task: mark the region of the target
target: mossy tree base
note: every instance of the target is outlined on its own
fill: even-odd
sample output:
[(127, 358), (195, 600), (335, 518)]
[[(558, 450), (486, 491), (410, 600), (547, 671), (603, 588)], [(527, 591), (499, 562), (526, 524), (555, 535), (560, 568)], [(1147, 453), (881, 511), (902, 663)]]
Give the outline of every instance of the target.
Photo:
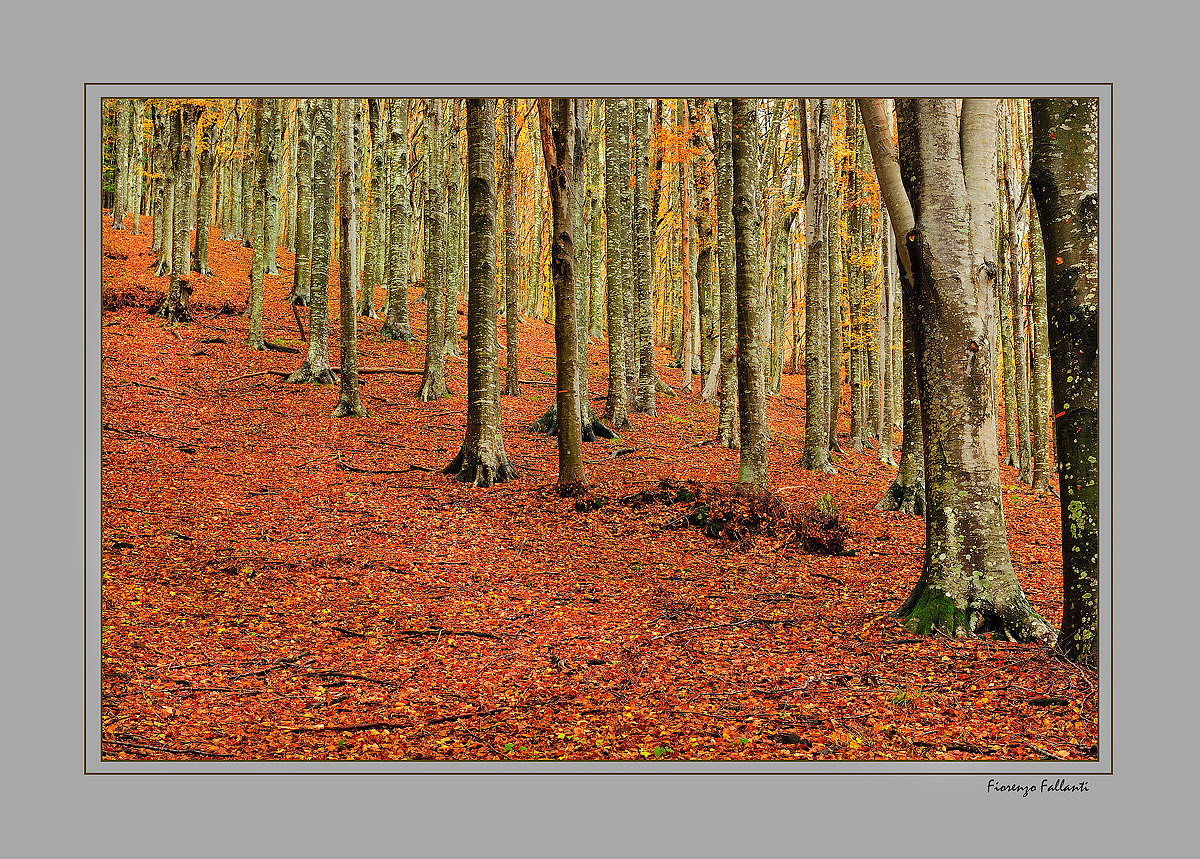
[(426, 378), (422, 383), (416, 394), (417, 398), (424, 402), (435, 400), (449, 395), (450, 392), (443, 380), (435, 380)]
[(953, 596), (931, 576), (923, 575), (905, 603), (894, 614), (905, 628), (914, 634), (923, 635), (939, 634), (954, 638), (982, 635), (991, 632), (994, 638), (1002, 638), (1012, 642), (1041, 642), (1053, 646), (1057, 636), (1055, 631), (1028, 602), (1018, 586), (1014, 589), (1001, 588), (998, 600), (987, 597), (988, 588), (978, 589), (966, 582), (965, 595)]
[(340, 400), (331, 414), (334, 417), (350, 417), (361, 418), (370, 417), (369, 412), (360, 402), (354, 403), (344, 400)]
[(498, 451), (486, 446), (465, 444), (457, 455), (443, 470), (443, 474), (452, 475), (458, 481), (471, 484), (477, 487), (487, 487), (512, 480), (517, 477), (516, 471), (509, 462), (503, 449)]
[(925, 490), (923, 478), (911, 483), (906, 483), (897, 478), (884, 494), (875, 508), (878, 511), (895, 511), (908, 515), (923, 516), (925, 509)]
[[(616, 439), (620, 437), (588, 409), (589, 420), (582, 422), (582, 441), (587, 442), (594, 442), (600, 439)], [(558, 428), (557, 413), (557, 403), (554, 403), (543, 416), (530, 427), (531, 431), (557, 437)]]

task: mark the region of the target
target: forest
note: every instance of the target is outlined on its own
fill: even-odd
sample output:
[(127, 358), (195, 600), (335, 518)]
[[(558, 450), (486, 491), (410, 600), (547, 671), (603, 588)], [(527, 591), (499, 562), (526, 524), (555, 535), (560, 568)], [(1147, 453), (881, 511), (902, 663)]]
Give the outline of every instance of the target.
[(1100, 599), (1099, 101), (1074, 98), (128, 98), (104, 98), (101, 114), (101, 742), (104, 761), (1091, 761), (1099, 759)]

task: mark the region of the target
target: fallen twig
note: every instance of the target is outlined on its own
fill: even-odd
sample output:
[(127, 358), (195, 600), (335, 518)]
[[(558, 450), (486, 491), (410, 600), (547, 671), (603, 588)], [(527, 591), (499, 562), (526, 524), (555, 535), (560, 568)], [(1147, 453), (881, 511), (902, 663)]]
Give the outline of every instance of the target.
[(496, 640), (503, 640), (503, 636), (490, 633), (465, 630), (460, 630), (456, 631), (438, 627), (436, 628), (426, 629), (420, 630), (416, 629), (402, 630), (395, 630), (394, 634), (400, 635), (423, 636), (427, 635), (468, 636), (484, 638)]
[(198, 755), (210, 757), (232, 757), (232, 755), (221, 753), (210, 752), (203, 750), (184, 748), (177, 748), (135, 743), (124, 741), (102, 739), (102, 744), (114, 745), (151, 750), (182, 754)]

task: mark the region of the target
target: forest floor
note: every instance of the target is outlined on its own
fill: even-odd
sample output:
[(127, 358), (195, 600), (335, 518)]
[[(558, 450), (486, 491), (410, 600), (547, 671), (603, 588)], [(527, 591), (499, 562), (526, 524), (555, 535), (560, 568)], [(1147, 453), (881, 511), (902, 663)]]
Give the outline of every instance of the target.
[[(278, 251), (279, 276), (266, 276), (264, 336), (301, 354), (246, 349), (250, 250), (210, 232), (211, 277), (193, 276), (192, 323), (172, 327), (145, 312), (168, 279), (153, 277), (148, 217), (141, 236), (111, 231), (104, 217), (102, 293), (121, 307), (102, 313), (102, 752), (104, 760), (1096, 760), (1098, 753), (1098, 678), (1038, 645), (978, 639), (915, 638), (890, 617), (918, 579), (924, 551), (924, 520), (873, 509), (895, 474), (873, 451), (836, 457), (835, 477), (803, 471), (803, 376), (785, 374), (782, 395), (768, 398), (771, 488), (796, 505), (830, 492), (850, 535), (847, 556), (808, 555), (796, 544), (764, 536), (737, 543), (681, 527), (676, 506), (619, 502), (664, 480), (735, 481), (739, 454), (714, 445), (717, 410), (694, 393), (658, 399), (658, 417), (637, 416), (618, 442), (585, 444), (586, 469), (595, 494), (611, 502), (584, 512), (555, 492), (557, 440), (528, 430), (554, 399), (553, 327), (530, 319), (520, 325), (521, 397), (502, 397), (504, 442), (519, 479), (482, 490), (440, 474), (462, 443), (465, 422), (466, 360), (446, 361), (450, 397), (426, 404), (416, 399), (425, 346), (385, 340), (378, 319), (359, 319), (359, 366), (415, 370), (362, 376), (368, 419), (333, 419), (337, 386), (293, 385), (266, 371), (298, 368), (304, 351), (288, 304), (293, 257)], [(1010, 550), (1020, 582), (1036, 609), (1056, 627), (1061, 621), (1059, 502), (1017, 483), (1015, 469), (1001, 468)], [(606, 388), (606, 345), (598, 339), (589, 346), (590, 390), (598, 414)], [(658, 373), (678, 392), (684, 377), (660, 349)], [(337, 365), (337, 285), (330, 286), (331, 360)], [(423, 337), (425, 307), (409, 289), (413, 333)]]

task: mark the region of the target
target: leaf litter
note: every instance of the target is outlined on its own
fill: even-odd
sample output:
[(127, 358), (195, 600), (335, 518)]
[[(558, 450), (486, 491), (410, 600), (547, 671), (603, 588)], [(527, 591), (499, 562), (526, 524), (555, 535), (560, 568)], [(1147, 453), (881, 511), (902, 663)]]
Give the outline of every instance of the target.
[[(621, 439), (585, 445), (589, 488), (575, 499), (556, 492), (557, 440), (528, 430), (552, 402), (553, 390), (531, 385), (520, 398), (502, 397), (504, 442), (519, 479), (486, 489), (467, 487), (440, 473), (461, 445), (465, 419), (466, 361), (447, 359), (448, 398), (422, 404), (414, 374), (380, 373), (362, 377), (368, 420), (333, 419), (335, 388), (285, 384), (278, 374), (298, 367), (299, 355), (245, 349), (249, 250), (212, 232), (209, 276), (193, 275), (193, 323), (172, 327), (145, 312), (166, 290), (166, 278), (152, 277), (149, 236), (110, 231), (105, 223), (102, 265), (102, 741), (105, 760), (1092, 760), (1098, 754), (1098, 677), (1040, 647), (981, 639), (912, 638), (891, 616), (919, 576), (924, 550), (924, 520), (873, 508), (895, 474), (870, 452), (838, 457), (835, 477), (801, 470), (803, 378), (785, 374), (782, 395), (769, 399), (771, 495), (753, 499), (736, 490), (737, 453), (712, 445), (717, 409), (692, 394), (660, 399), (656, 419), (637, 414)], [(1062, 619), (1058, 501), (1017, 486), (1014, 469), (1002, 468), (1010, 548), (1021, 584), (1039, 612), (1056, 624)], [(266, 339), (302, 349), (288, 304), (292, 257), (279, 249), (280, 276), (265, 276)], [(361, 365), (421, 370), (424, 346), (384, 340), (380, 320), (358, 320)], [(521, 378), (552, 378), (553, 326), (521, 318)], [(606, 386), (606, 346), (598, 339), (589, 345), (590, 394), (598, 409)], [(409, 285), (410, 319), (418, 338), (425, 332), (419, 285)], [(684, 379), (660, 350), (658, 373), (678, 391)], [(337, 355), (337, 283), (330, 286), (331, 355)]]

